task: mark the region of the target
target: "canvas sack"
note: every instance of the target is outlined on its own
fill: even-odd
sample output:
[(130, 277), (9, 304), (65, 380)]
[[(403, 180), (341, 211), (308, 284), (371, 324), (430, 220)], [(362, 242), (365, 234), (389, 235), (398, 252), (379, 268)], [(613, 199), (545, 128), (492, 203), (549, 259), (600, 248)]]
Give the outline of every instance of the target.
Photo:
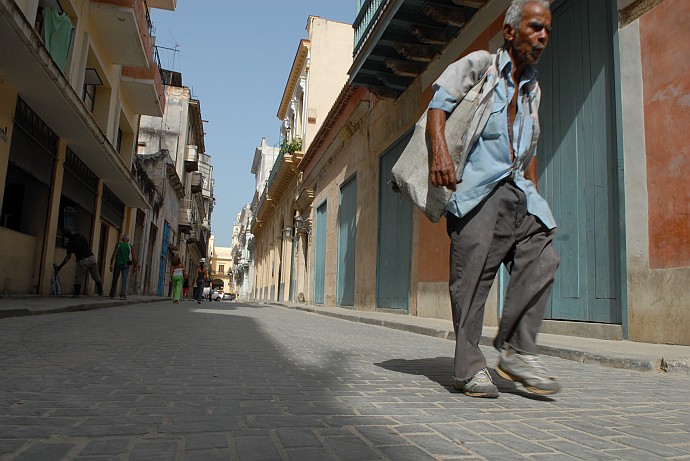
[[(427, 110), (416, 124), (412, 137), (392, 169), (392, 186), (394, 190), (413, 202), (433, 222), (438, 222), (445, 211), (446, 206), (450, 200), (453, 192), (445, 187), (435, 187), (430, 180), (430, 166), (433, 159), (431, 145), (426, 136)], [(456, 107), (446, 121), (445, 133), (448, 149), (456, 170), (456, 176), (460, 182), (471, 145), (467, 145), (467, 137), (470, 133), (470, 125), (482, 102), (481, 94), (486, 75), (469, 91)]]

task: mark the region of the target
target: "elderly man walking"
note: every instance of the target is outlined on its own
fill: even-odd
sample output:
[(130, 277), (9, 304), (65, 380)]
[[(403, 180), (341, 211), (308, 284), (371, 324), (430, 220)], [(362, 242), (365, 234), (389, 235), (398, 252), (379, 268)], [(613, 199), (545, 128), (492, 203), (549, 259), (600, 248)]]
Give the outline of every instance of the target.
[[(552, 245), (557, 226), (547, 203), (537, 192), (536, 146), (539, 135), (538, 109), (540, 100), (540, 91), (535, 66), (547, 45), (551, 29), (551, 14), (548, 0), (513, 0), (506, 13), (503, 29), (505, 43), (495, 56), (483, 51), (475, 52), (450, 65), (434, 84), (435, 93), (428, 112), (427, 132), (432, 150), (430, 177), (434, 186), (444, 186), (454, 191), (446, 210), (448, 234), (451, 240), (449, 284), (456, 341), (454, 367), (454, 388), (472, 397), (498, 397), (498, 391), (488, 371), (485, 357), (479, 347), (486, 299), (499, 267), (503, 263), (511, 275), (495, 345), (501, 354), (496, 370), (503, 378), (521, 383), (528, 391), (539, 394), (553, 394), (561, 388), (536, 355), (536, 338), (553, 285), (559, 257)], [(454, 165), (449, 154), (444, 130), (446, 118), (474, 85), (486, 76), (481, 98), (491, 98), (475, 116), (476, 131), (468, 133), (473, 141), (462, 178), (457, 178)]]

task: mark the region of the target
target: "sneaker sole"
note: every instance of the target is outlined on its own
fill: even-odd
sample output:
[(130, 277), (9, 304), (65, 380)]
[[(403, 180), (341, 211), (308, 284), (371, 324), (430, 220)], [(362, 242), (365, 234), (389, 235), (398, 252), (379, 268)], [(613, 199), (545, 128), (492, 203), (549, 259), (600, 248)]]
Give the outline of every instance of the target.
[(496, 366), (495, 370), (499, 376), (509, 381), (515, 382), (519, 382), (528, 392), (539, 395), (550, 395), (559, 392), (560, 389), (550, 390), (538, 388), (534, 386), (527, 384), (525, 380), (516, 375), (514, 375), (508, 372), (503, 370), (498, 366)]
[(453, 384), (453, 388), (459, 392), (471, 397), (486, 398), (498, 398), (499, 396), (498, 391), (494, 392), (477, 392), (465, 391), (463, 387), (455, 381)]

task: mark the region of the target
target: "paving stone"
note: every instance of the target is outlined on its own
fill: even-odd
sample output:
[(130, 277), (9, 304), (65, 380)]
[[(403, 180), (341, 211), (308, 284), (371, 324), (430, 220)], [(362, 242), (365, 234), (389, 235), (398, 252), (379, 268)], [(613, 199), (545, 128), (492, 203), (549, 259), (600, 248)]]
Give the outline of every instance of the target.
[(688, 455), (687, 449), (677, 448), (637, 437), (626, 437), (619, 440), (620, 444), (625, 445), (658, 455), (658, 456), (670, 458), (673, 457), (678, 457)]
[(506, 447), (496, 443), (476, 442), (469, 442), (464, 444), (466, 449), (467, 449), (472, 453), (483, 457), (490, 460), (512, 460), (516, 461), (523, 460), (527, 460), (528, 458), (522, 456)]
[(88, 443), (85, 448), (80, 451), (80, 456), (95, 455), (115, 455), (127, 452), (129, 448), (131, 440), (126, 438), (116, 438), (114, 439), (105, 439), (93, 440)]
[(219, 449), (228, 448), (228, 444), (227, 435), (224, 433), (202, 433), (200, 434), (191, 434), (187, 437), (186, 444), (186, 450)]
[(184, 461), (229, 461), (232, 459), (230, 451), (226, 449), (227, 450), (202, 450), (186, 451), (184, 457)]
[(335, 460), (334, 456), (324, 448), (291, 448), (286, 450), (288, 459), (290, 461), (324, 461)]
[(409, 441), (431, 454), (437, 456), (450, 456), (467, 453), (462, 442), (452, 442), (443, 437), (433, 434), (431, 435), (411, 435), (405, 436)]
[[(17, 450), (21, 448), (26, 442), (24, 440), (14, 439), (0, 439), (0, 456), (3, 455), (12, 453)], [(3, 429), (0, 426), (0, 433), (4, 433)]]
[(293, 448), (322, 447), (322, 443), (316, 436), (312, 430), (307, 428), (277, 428), (276, 433), (282, 444), (286, 448)]
[(129, 461), (167, 461), (175, 459), (178, 446), (178, 442), (173, 440), (167, 440), (163, 441), (136, 441), (129, 457)]
[(366, 440), (371, 444), (376, 446), (389, 445), (396, 445), (401, 443), (400, 434), (396, 427), (395, 429), (388, 426), (361, 426), (355, 428), (362, 438)]
[(30, 447), (17, 456), (11, 459), (15, 461), (51, 461), (63, 459), (76, 447), (72, 444), (50, 443), (41, 443)]
[(283, 459), (273, 442), (270, 436), (252, 436), (248, 437), (236, 437), (234, 441), (239, 459), (243, 461), (265, 461), (278, 460)]
[[(627, 461), (690, 458), (690, 403), (685, 395), (654, 390), (687, 388), (685, 377), (614, 369), (544, 357), (544, 361), (564, 384), (564, 391), (549, 398), (538, 398), (500, 380), (500, 399), (474, 399), (451, 390), (453, 341), (284, 309), (232, 303), (223, 316), (193, 313), (183, 304), (162, 303), (158, 305), (134, 305), (77, 313), (0, 320), (0, 362), (3, 366), (0, 384), (0, 460), (41, 459), (41, 447), (56, 445), (67, 451), (63, 458), (83, 461), (192, 460), (337, 460), (514, 460), (623, 459)], [(484, 348), (489, 363), (495, 363), (498, 354), (490, 348)]]
[(327, 437), (325, 440), (326, 447), (336, 454), (341, 459), (344, 461), (353, 461), (376, 460), (381, 459), (381, 456), (374, 451), (365, 443), (361, 439), (354, 437)]
[(378, 448), (381, 452), (392, 460), (399, 461), (433, 461), (437, 459), (414, 445), (396, 445), (394, 446), (383, 446)]

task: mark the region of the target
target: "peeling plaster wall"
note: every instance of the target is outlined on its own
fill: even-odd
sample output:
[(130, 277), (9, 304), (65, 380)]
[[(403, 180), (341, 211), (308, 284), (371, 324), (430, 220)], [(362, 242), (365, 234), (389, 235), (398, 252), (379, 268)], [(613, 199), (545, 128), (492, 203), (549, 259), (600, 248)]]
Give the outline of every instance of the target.
[(620, 29), (621, 81), (624, 161), (628, 300), (628, 335), (631, 340), (648, 342), (690, 345), (690, 307), (690, 251), (688, 238), (690, 216), (687, 212), (689, 195), (680, 164), (686, 165), (690, 151), (687, 141), (688, 111), (686, 106), (690, 92), (689, 64), (679, 58), (689, 37), (690, 4), (681, 0), (666, 0), (638, 19)]

